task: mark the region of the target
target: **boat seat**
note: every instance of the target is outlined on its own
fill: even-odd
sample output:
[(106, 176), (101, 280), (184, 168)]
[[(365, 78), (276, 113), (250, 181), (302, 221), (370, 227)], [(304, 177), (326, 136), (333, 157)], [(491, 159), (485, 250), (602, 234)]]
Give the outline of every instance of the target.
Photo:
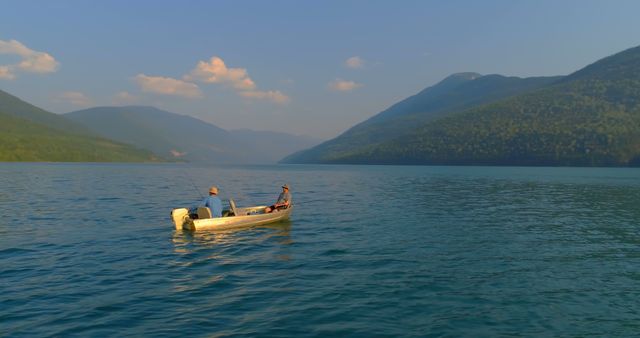
[(238, 216), (238, 215), (235, 203), (231, 198), (229, 201), (230, 209), (232, 213), (234, 216)]
[(197, 210), (198, 219), (203, 219), (212, 218), (212, 214), (209, 208), (207, 207), (198, 207)]

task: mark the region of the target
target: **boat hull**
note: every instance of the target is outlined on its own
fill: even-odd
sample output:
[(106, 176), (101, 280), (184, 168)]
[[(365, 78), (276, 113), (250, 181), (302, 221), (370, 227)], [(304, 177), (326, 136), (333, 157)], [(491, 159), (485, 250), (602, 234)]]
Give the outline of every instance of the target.
[(204, 230), (223, 230), (254, 226), (272, 223), (282, 221), (288, 219), (293, 209), (293, 207), (268, 213), (264, 213), (265, 206), (257, 206), (248, 208), (237, 208), (238, 216), (230, 216), (202, 219), (190, 219), (187, 208), (182, 208), (174, 209), (171, 214), (174, 224), (177, 230), (187, 230), (191, 231)]

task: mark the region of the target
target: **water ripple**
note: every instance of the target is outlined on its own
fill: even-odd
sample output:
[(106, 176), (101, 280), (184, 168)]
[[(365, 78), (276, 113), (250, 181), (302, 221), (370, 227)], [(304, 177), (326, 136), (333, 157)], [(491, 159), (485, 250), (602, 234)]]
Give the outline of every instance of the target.
[[(0, 170), (0, 208), (6, 217), (0, 223), (0, 319), (2, 336), (218, 336), (380, 336), (384, 337), (463, 336), (633, 336), (640, 330), (638, 297), (640, 293), (640, 229), (640, 183), (637, 169), (392, 167), (311, 166), (189, 167), (184, 165), (2, 164)], [(215, 182), (225, 198), (234, 198), (241, 205), (268, 204), (277, 197), (278, 187), (285, 182), (292, 186), (297, 207), (291, 222), (236, 231), (187, 233), (174, 231), (168, 217), (170, 208), (191, 205), (201, 198), (190, 182), (194, 181), (202, 191)]]

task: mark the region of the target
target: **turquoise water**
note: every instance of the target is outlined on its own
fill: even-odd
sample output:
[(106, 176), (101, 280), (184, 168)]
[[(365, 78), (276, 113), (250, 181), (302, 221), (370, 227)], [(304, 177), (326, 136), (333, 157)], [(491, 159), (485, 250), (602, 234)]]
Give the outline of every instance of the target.
[[(271, 166), (207, 168), (182, 165), (29, 164), (0, 164), (0, 336), (166, 336), (218, 337), (233, 336), (452, 336), (636, 336), (640, 330), (640, 169), (345, 166)], [(290, 183), (296, 208), (290, 222), (229, 232), (175, 232), (169, 218), (171, 208), (194, 204), (212, 183), (219, 185), (223, 198), (233, 197), (239, 206), (273, 203), (283, 182)]]

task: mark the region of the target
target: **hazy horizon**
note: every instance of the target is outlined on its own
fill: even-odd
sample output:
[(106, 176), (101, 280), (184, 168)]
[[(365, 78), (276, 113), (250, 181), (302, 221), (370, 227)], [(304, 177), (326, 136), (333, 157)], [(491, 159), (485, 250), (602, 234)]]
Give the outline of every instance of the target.
[(522, 2), (500, 1), (476, 2), (392, 1), (256, 2), (141, 1), (133, 3), (121, 1), (97, 2), (67, 1), (62, 2), (4, 1), (5, 18), (0, 23), (0, 88), (42, 108), (59, 114), (95, 106), (128, 105), (148, 105), (172, 112), (193, 116), (226, 129), (247, 129), (282, 132), (328, 139), (452, 74), (466, 71), (520, 77), (566, 75), (601, 58), (638, 45), (640, 3), (633, 1), (602, 2), (598, 1), (535, 1)]

